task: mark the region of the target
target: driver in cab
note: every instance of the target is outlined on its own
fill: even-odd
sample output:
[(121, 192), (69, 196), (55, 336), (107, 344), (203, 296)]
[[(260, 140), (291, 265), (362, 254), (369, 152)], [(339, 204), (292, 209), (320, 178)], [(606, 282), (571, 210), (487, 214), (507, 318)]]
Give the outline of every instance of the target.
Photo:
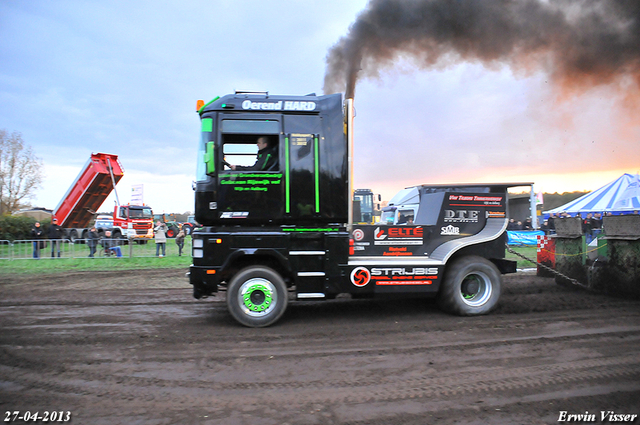
[(230, 169), (236, 171), (269, 171), (277, 164), (277, 153), (275, 147), (271, 146), (271, 142), (268, 136), (262, 136), (257, 139), (258, 153), (254, 165), (250, 166), (229, 165)]

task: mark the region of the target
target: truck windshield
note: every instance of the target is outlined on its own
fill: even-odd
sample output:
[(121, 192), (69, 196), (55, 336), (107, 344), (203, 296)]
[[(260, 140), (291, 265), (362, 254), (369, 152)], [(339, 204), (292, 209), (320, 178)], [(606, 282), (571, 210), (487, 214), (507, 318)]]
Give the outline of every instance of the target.
[(398, 211), (397, 224), (414, 224), (414, 210), (412, 209), (402, 209)]
[(391, 210), (383, 211), (381, 215), (380, 222), (382, 224), (390, 224), (388, 225), (394, 224), (395, 209)]
[(153, 214), (151, 208), (146, 208), (142, 207), (144, 208), (129, 208), (129, 218), (152, 218)]

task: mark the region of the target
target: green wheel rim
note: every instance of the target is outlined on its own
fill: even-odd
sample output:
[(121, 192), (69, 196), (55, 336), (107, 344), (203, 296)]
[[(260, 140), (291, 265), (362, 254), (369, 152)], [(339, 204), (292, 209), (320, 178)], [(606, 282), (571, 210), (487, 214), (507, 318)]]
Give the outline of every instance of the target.
[(274, 286), (269, 280), (262, 278), (251, 278), (242, 284), (238, 293), (238, 300), (244, 313), (252, 317), (259, 317), (267, 314), (274, 309), (277, 299), (277, 293)]

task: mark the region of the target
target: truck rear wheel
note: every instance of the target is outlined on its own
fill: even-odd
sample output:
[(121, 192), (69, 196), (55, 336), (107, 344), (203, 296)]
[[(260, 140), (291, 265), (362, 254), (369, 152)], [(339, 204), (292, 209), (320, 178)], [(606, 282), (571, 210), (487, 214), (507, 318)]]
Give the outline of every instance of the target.
[(480, 315), (488, 313), (496, 308), (501, 292), (501, 274), (495, 265), (485, 258), (474, 256), (467, 256), (454, 260), (446, 270), (443, 284), (438, 295), (438, 303), (444, 311), (463, 316)]
[(241, 270), (230, 281), (227, 292), (227, 304), (228, 310), (235, 320), (248, 327), (266, 327), (276, 322), (285, 312), (288, 302), (288, 295), (286, 286), (281, 276), (271, 268), (260, 266), (251, 266)]
[(179, 231), (177, 227), (178, 226), (172, 225), (167, 227), (169, 228), (168, 229), (166, 233), (166, 237), (171, 238), (175, 238), (177, 234)]
[(191, 235), (193, 232), (193, 226), (189, 223), (184, 223), (182, 228), (186, 236)]

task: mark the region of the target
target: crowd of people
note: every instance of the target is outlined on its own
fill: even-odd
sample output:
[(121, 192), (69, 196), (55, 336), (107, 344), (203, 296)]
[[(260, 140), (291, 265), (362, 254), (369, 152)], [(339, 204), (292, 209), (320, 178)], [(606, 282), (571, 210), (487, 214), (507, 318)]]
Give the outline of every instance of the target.
[[(39, 259), (44, 249), (50, 244), (51, 246), (51, 257), (61, 257), (61, 249), (65, 234), (64, 230), (58, 225), (57, 220), (54, 218), (48, 228), (46, 234), (39, 220), (35, 222), (31, 230), (31, 236), (33, 247), (33, 259)], [(95, 258), (96, 253), (99, 246), (103, 247), (105, 256), (123, 257), (121, 246), (123, 242), (122, 238), (114, 238), (111, 230), (105, 230), (102, 237), (95, 226), (92, 226), (87, 233), (86, 243), (89, 249), (89, 258)], [(154, 228), (154, 240), (156, 244), (156, 257), (162, 257), (166, 256), (166, 247), (168, 227), (160, 221), (157, 221)], [(184, 248), (186, 234), (181, 225), (179, 231), (175, 238), (175, 242), (178, 248), (178, 256), (182, 256), (182, 252)]]
[(507, 230), (512, 231), (524, 231), (535, 230), (532, 226), (532, 221), (530, 217), (528, 217), (524, 222), (520, 221), (515, 221), (514, 217), (510, 219), (507, 228)]
[[(601, 230), (603, 223), (603, 215), (600, 213), (587, 213), (586, 217), (581, 218), (582, 222), (582, 229), (583, 233), (587, 234), (591, 233), (595, 230)], [(557, 215), (552, 213), (548, 218), (543, 220), (540, 226), (539, 230), (541, 230), (548, 234), (552, 234), (555, 233), (555, 221), (564, 218), (572, 218), (567, 212), (563, 212)], [(531, 224), (531, 218), (527, 218), (525, 222), (519, 221), (516, 222), (513, 218), (511, 218), (508, 225), (507, 230), (520, 231), (534, 230)], [(610, 212), (606, 215), (612, 215)]]
[[(604, 214), (599, 212), (593, 213), (587, 213), (584, 217), (580, 216), (573, 217), (565, 211), (559, 214), (550, 214), (548, 218), (544, 219), (540, 225), (540, 229), (533, 229), (531, 225), (531, 219), (529, 218), (523, 222), (510, 219), (507, 230), (514, 231), (541, 230), (547, 234), (555, 234), (557, 220), (572, 218), (579, 218), (581, 221), (582, 232), (585, 236), (588, 243), (592, 241), (597, 235), (603, 231), (603, 216), (612, 216), (613, 214), (609, 212)], [(632, 214), (639, 214), (635, 210)]]

